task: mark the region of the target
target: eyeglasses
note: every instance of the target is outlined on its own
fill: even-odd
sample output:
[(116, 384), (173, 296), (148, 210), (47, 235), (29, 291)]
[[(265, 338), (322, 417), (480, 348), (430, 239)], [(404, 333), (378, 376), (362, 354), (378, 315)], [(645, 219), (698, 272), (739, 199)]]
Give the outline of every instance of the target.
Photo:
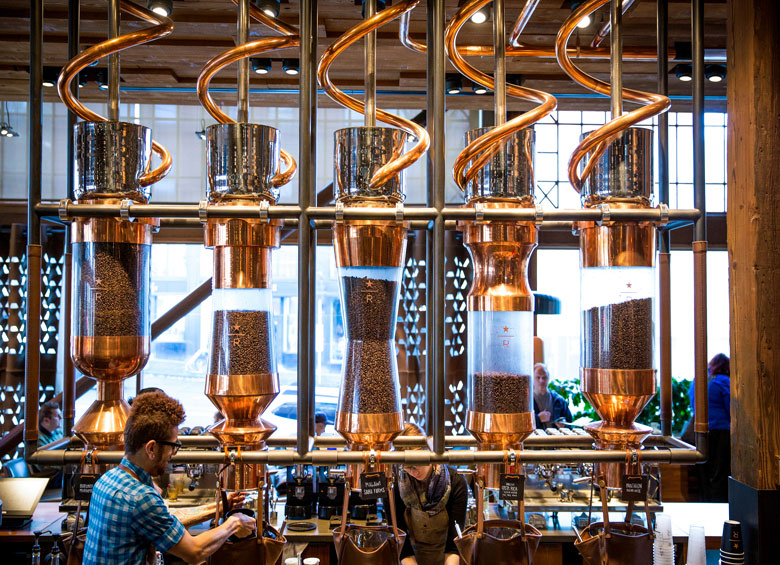
[(162, 445), (166, 445), (172, 447), (172, 453), (174, 456), (178, 452), (182, 445), (181, 441), (172, 442), (168, 441), (160, 440), (154, 440), (158, 443)]

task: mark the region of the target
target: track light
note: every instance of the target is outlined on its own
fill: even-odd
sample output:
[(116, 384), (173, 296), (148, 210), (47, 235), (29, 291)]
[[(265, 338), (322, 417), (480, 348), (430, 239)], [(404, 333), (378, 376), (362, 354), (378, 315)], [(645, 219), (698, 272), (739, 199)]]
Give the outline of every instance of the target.
[[(592, 22), (592, 17), (589, 15), (579, 21), (577, 25), (578, 28), (583, 29), (589, 27)], [(575, 11), (582, 3), (581, 1), (575, 1), (571, 3), (571, 12)]]
[(147, 0), (147, 8), (153, 12), (157, 14), (168, 18), (171, 14), (173, 9), (173, 4), (172, 0)]
[(83, 88), (88, 83), (88, 79), (87, 74), (85, 71), (81, 71), (78, 75), (78, 86), (79, 88)]
[(280, 13), (280, 0), (255, 0), (255, 4), (257, 8), (268, 16), (273, 18), (277, 18)]
[(20, 134), (11, 128), (6, 132), (5, 136), (11, 138), (15, 137), (19, 137)]
[(684, 82), (688, 82), (692, 80), (692, 68), (690, 64), (677, 64), (672, 70), (675, 74), (678, 79)]
[(5, 136), (8, 134), (10, 126), (4, 122), (0, 125), (0, 136)]
[(282, 67), (285, 73), (289, 75), (299, 75), (299, 59), (282, 59)]
[(207, 138), (206, 130), (205, 125), (205, 120), (201, 120), (201, 130), (196, 131), (195, 134), (200, 139), (205, 141)]
[(0, 136), (3, 136), (11, 138), (14, 137), (19, 137), (19, 133), (14, 130), (10, 123), (10, 115), (7, 108), (7, 103), (3, 102), (2, 114), (0, 114), (0, 118), (4, 118), (9, 121), (3, 121), (0, 124)]
[(58, 67), (43, 66), (42, 85), (44, 87), (54, 87), (58, 79), (59, 71)]
[(483, 95), (487, 93), (487, 88), (480, 84), (476, 83), (472, 83), (472, 89), (473, 93), (479, 95)]
[(705, 66), (705, 77), (711, 82), (720, 82), (724, 80), (726, 76), (726, 66), (718, 64), (709, 64)]
[(270, 58), (261, 58), (251, 57), (250, 61), (252, 69), (255, 73), (263, 75), (267, 74), (271, 71), (272, 67), (272, 62)]
[(445, 87), (447, 94), (453, 95), (461, 93), (462, 88), (462, 80), (459, 74), (447, 74), (445, 81)]

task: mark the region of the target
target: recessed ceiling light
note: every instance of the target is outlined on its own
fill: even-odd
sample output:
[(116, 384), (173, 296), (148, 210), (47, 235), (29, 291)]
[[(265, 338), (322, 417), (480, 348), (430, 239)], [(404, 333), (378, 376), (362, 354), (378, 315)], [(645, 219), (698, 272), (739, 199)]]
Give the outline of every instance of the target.
[(272, 67), (272, 62), (270, 58), (260, 58), (252, 57), (250, 61), (252, 69), (256, 74), (260, 74), (262, 75), (267, 74), (271, 71)]
[(173, 4), (172, 0), (147, 0), (147, 8), (153, 12), (159, 15), (164, 17), (168, 17), (171, 15), (173, 8)]
[(282, 67), (285, 73), (291, 75), (299, 75), (299, 59), (283, 59), (282, 63)]

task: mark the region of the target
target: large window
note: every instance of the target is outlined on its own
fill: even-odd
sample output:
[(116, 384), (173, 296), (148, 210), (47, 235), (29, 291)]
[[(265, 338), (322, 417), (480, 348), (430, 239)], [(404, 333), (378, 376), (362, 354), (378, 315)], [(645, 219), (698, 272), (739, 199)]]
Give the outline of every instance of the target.
[[(537, 315), (537, 333), (544, 341), (545, 358), (554, 379), (568, 380), (579, 378), (580, 318), (579, 296), (580, 287), (578, 250), (562, 250), (538, 249), (537, 253), (537, 291), (553, 295), (561, 300), (561, 313), (556, 315)], [(672, 317), (672, 372), (675, 379), (692, 379), (694, 375), (693, 338), (693, 262), (692, 251), (672, 251), (671, 261)], [(722, 352), (730, 356), (729, 335), (728, 259), (726, 251), (709, 251), (707, 277), (708, 358)], [(658, 326), (656, 313), (656, 367), (658, 367)]]

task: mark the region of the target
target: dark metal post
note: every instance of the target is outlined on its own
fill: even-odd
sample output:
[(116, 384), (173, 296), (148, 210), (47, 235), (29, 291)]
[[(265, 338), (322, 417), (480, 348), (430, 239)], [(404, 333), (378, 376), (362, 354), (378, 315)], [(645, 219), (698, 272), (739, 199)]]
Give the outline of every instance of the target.
[(694, 226), (693, 250), (694, 254), (694, 336), (696, 416), (694, 429), (696, 437), (696, 449), (706, 454), (706, 443), (708, 431), (707, 402), (707, 326), (706, 259), (707, 249), (704, 150), (704, 83), (703, 0), (692, 0), (693, 86), (693, 135), (694, 157), (694, 205), (701, 213)]
[(445, 352), (444, 345), (444, 254), (444, 219), (441, 213), (444, 206), (445, 144), (445, 54), (444, 41), (445, 16), (443, 3), (436, 0), (427, 1), (427, 82), (428, 95), (427, 100), (427, 124), (431, 139), (431, 145), (427, 157), (427, 204), (437, 209), (439, 215), (434, 220), (433, 232), (428, 233), (426, 276), (428, 289), (427, 335), (426, 402), (427, 431), (433, 440), (433, 449), (437, 454), (445, 450), (444, 415), (445, 378), (444, 373)]
[(40, 222), (34, 207), (41, 199), (42, 121), (42, 62), (43, 40), (43, 0), (30, 0), (30, 48), (29, 61), (30, 71), (28, 119), (29, 149), (29, 160), (27, 232), (27, 276), (25, 368), (25, 405), (24, 454), (26, 460), (36, 451), (38, 439), (38, 401), (40, 381), (40, 320), (41, 298), (41, 245)]
[[(63, 338), (60, 343), (60, 347), (64, 349), (63, 360), (63, 427), (65, 436), (70, 436), (72, 427), (75, 421), (75, 373), (70, 350), (71, 323), (72, 259), (70, 235), (70, 226), (66, 225), (65, 237), (64, 274), (65, 279), (63, 300), (64, 308)], [(72, 200), (75, 198), (75, 140), (73, 133), (78, 117), (74, 112), (68, 110), (67, 133), (67, 197)], [(72, 59), (80, 52), (79, 30), (80, 26), (80, 0), (68, 0), (68, 58)], [(78, 100), (78, 83), (74, 80), (71, 84), (71, 94)]]
[(309, 451), (311, 437), (313, 433), (314, 381), (313, 331), (314, 325), (312, 321), (315, 286), (315, 266), (316, 248), (314, 244), (314, 233), (308, 215), (308, 208), (312, 205), (316, 179), (316, 98), (317, 94), (316, 71), (317, 41), (317, 2), (302, 2), (300, 14), (300, 58), (301, 62), (299, 108), (299, 205), (301, 209), (298, 231), (298, 251), (299, 265), (298, 269), (299, 323), (298, 350), (298, 401), (297, 450), (302, 456)]
[[(670, 235), (668, 230), (664, 229), (659, 232), (659, 260), (660, 350), (661, 426), (663, 435), (670, 435), (672, 431), (672, 377), (671, 336)], [(657, 22), (658, 63), (657, 67), (658, 93), (668, 95), (668, 0), (658, 0), (657, 5)], [(668, 114), (664, 112), (658, 116), (658, 139), (659, 203), (669, 204), (668, 124)]]

